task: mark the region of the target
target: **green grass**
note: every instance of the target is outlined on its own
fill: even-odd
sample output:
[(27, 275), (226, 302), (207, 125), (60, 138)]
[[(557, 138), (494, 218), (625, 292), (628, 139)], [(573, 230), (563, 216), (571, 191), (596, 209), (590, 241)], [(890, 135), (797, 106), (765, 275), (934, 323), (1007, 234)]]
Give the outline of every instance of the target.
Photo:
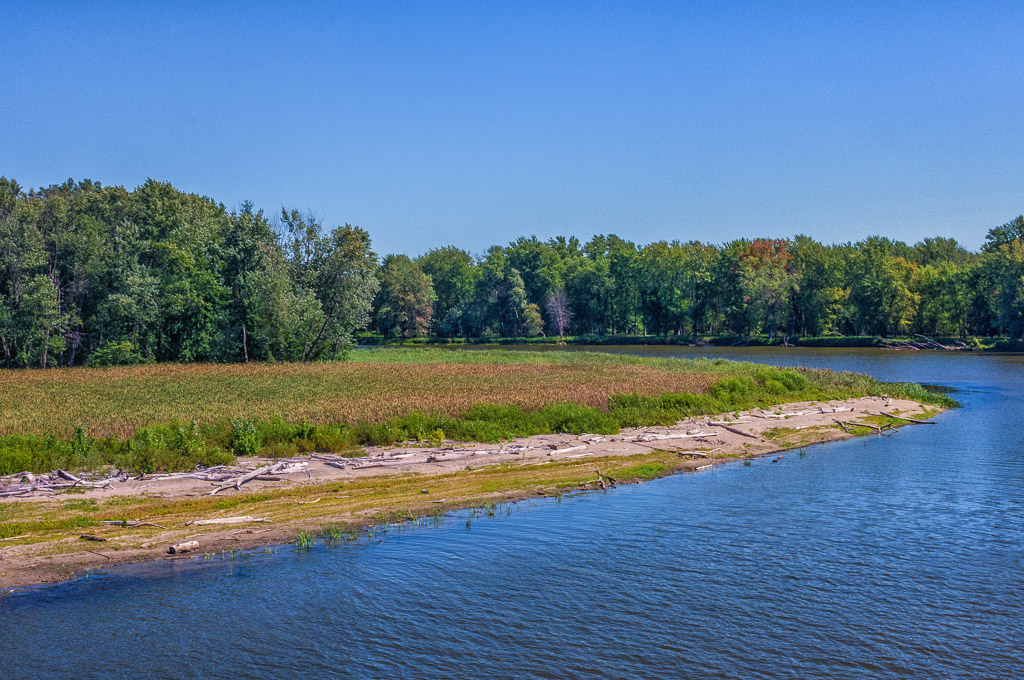
[[(353, 362), (340, 368), (341, 375), (366, 379), (379, 387), (380, 411), (328, 422), (291, 421), (281, 416), (236, 418), (216, 417), (207, 422), (175, 420), (138, 426), (125, 436), (92, 436), (89, 422), (76, 427), (69, 436), (59, 433), (15, 433), (0, 437), (0, 474), (114, 466), (135, 473), (183, 470), (234, 462), (237, 455), (289, 456), (316, 450), (357, 454), (361, 445), (388, 445), (409, 440), (436, 443), (441, 439), (490, 442), (535, 435), (559, 433), (617, 434), (622, 428), (672, 424), (689, 416), (734, 412), (796, 401), (814, 401), (886, 394), (944, 407), (957, 405), (951, 398), (915, 384), (880, 382), (866, 375), (819, 370), (779, 368), (720, 359), (644, 358), (595, 353), (383, 348), (353, 353)], [(261, 381), (286, 380), (274, 386), (281, 404), (298, 399), (317, 399), (314, 386), (331, 389), (318, 367), (287, 365), (249, 375), (247, 389), (259, 389)], [(208, 395), (213, 402), (228, 398), (217, 390), (233, 389), (236, 377), (229, 366), (204, 371), (190, 366), (184, 370), (196, 394)], [(141, 369), (128, 375), (126, 390), (145, 402), (151, 381), (155, 390), (166, 388), (169, 368), (160, 366), (155, 376)], [(407, 377), (420, 372), (433, 382), (428, 402), (418, 394), (405, 395)], [(84, 369), (72, 379), (87, 383), (107, 376), (106, 369)], [(30, 373), (36, 391), (60, 389), (67, 377), (51, 385)], [(688, 388), (684, 391), (648, 392), (652, 384)], [(534, 367), (527, 375), (501, 367)], [(467, 378), (460, 366), (479, 365)], [(218, 379), (224, 370), (234, 377), (225, 384)], [(300, 385), (289, 399), (287, 384)], [(447, 406), (451, 394), (459, 395), (452, 406)], [(613, 391), (633, 385), (634, 391)], [(581, 401), (569, 400), (578, 391)], [(325, 391), (325, 398), (341, 398)], [(478, 388), (476, 378), (487, 384)]]
[(617, 473), (619, 479), (653, 479), (662, 476), (668, 468), (666, 465), (651, 463), (634, 466), (618, 470)]

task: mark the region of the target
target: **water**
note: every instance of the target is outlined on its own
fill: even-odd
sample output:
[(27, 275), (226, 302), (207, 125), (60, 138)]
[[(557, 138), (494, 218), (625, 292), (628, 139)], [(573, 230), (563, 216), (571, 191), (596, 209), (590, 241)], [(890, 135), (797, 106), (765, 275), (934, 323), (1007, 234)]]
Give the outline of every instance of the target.
[(393, 530), (383, 538), (303, 553), (288, 548), (224, 559), (132, 567), (0, 599), (0, 676), (42, 678), (259, 678), (774, 678), (1024, 678), (1024, 444), (1019, 433), (1024, 413), (1024, 357), (827, 350), (628, 348), (635, 354), (716, 354), (777, 364), (808, 364), (952, 386), (965, 408), (939, 416), (939, 425), (906, 428), (894, 437), (873, 437), (815, 447), (775, 464), (759, 461), (571, 498), (526, 502), (498, 510), (495, 517), (448, 518), (442, 527)]

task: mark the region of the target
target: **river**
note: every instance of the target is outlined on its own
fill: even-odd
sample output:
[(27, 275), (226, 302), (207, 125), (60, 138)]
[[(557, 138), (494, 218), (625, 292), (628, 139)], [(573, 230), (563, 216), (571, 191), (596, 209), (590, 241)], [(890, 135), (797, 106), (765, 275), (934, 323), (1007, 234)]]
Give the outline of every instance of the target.
[(600, 349), (659, 356), (710, 355), (784, 365), (809, 365), (952, 387), (964, 408), (938, 416), (938, 425), (906, 427), (899, 434), (820, 445), (786, 455), (781, 463), (734, 464), (619, 489), (503, 506), (471, 517), (461, 512), (438, 525), (398, 528), (339, 547), (318, 546), (307, 552), (288, 547), (204, 560), (134, 566), (0, 597), (0, 676), (7, 678), (325, 678), (1024, 678), (1024, 356), (852, 350), (631, 347)]

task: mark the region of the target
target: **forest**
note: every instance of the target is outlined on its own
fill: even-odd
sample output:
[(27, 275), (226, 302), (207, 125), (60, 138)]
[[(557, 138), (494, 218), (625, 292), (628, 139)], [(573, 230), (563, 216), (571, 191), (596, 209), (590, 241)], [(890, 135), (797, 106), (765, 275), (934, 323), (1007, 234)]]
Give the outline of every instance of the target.
[(589, 239), (522, 237), (478, 255), (443, 244), (416, 258), (398, 254), (377, 257), (367, 230), (348, 224), (329, 229), (311, 213), (285, 209), (271, 217), (246, 202), (233, 212), (211, 198), (177, 190), (169, 183), (150, 180), (133, 190), (84, 180), (31, 190), (0, 176), (0, 365), (9, 368), (180, 362), (309, 361), (343, 359), (360, 330), (390, 338), (512, 338), (613, 335), (699, 337), (720, 335), (819, 336), (909, 336), (1024, 338), (1024, 216), (990, 229), (980, 252), (969, 251), (952, 238), (932, 237), (911, 245), (879, 235), (846, 244), (822, 244), (810, 237), (742, 239), (720, 244), (678, 241), (637, 244), (610, 234)]

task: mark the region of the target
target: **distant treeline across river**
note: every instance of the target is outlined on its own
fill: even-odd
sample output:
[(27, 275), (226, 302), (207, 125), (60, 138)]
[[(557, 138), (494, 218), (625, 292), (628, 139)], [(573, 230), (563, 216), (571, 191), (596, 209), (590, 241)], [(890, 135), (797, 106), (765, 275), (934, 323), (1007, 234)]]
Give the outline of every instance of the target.
[(883, 337), (926, 335), (1015, 348), (1024, 336), (1024, 216), (991, 229), (980, 252), (967, 250), (951, 238), (933, 237), (912, 245), (879, 236), (844, 244), (822, 244), (809, 237), (741, 239), (722, 244), (677, 241), (637, 244), (609, 234), (589, 239), (523, 237), (478, 256), (442, 243), (420, 257), (375, 254), (367, 231), (351, 225), (328, 228), (310, 214), (284, 209), (272, 219), (246, 202), (235, 212), (210, 198), (178, 191), (171, 184), (151, 180), (131, 191), (86, 180), (31, 190), (0, 176), (0, 367), (35, 367), (175, 362), (302, 361), (341, 358), (361, 330), (380, 338), (532, 338), (557, 336), (651, 338), (662, 343), (709, 337), (819, 338), (821, 344), (845, 344), (840, 336)]

